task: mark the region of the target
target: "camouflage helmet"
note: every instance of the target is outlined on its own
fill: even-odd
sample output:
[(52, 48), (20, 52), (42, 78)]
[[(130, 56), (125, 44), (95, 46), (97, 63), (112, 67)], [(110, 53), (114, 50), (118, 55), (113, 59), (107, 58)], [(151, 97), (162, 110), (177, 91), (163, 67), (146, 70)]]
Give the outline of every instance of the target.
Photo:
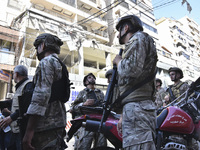
[(90, 73), (88, 74), (84, 77), (83, 82), (84, 86), (87, 86), (85, 83), (87, 79), (88, 76), (91, 75), (93, 76), (96, 81), (96, 78), (93, 73)]
[(54, 53), (60, 54), (60, 46), (64, 45), (63, 44), (63, 43), (57, 36), (47, 33), (42, 33), (44, 34), (40, 34), (39, 37), (38, 35), (33, 44), (37, 50), (37, 47), (43, 42), (44, 42), (45, 48), (45, 50), (52, 50), (56, 52)]
[(110, 69), (106, 72), (105, 77), (106, 78), (108, 78), (109, 75), (112, 75), (113, 71), (113, 69)]
[(156, 82), (159, 82), (160, 84), (160, 86), (162, 86), (162, 82), (161, 79), (157, 78), (156, 77)]
[(143, 27), (142, 22), (136, 15), (128, 15), (126, 16), (125, 16), (119, 19), (117, 25), (116, 24), (116, 28), (119, 32), (119, 28), (123, 25), (124, 22), (129, 21), (131, 22), (133, 26), (137, 28), (141, 31), (143, 31)]
[(180, 79), (184, 78), (183, 77), (183, 73), (181, 69), (177, 67), (170, 67), (168, 73), (172, 72), (172, 71), (180, 73)]

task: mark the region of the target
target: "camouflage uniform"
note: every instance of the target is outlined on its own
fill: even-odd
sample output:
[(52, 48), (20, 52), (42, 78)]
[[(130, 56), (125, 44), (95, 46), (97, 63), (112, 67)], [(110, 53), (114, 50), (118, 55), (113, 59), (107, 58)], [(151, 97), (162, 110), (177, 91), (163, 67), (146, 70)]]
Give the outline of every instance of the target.
[(28, 109), (27, 114), (32, 115), (37, 115), (42, 116), (38, 119), (38, 123), (37, 126), (35, 130), (34, 136), (32, 141), (32, 145), (38, 150), (48, 149), (49, 150), (54, 149), (58, 149), (60, 146), (63, 139), (65, 135), (66, 117), (66, 112), (64, 103), (63, 103), (58, 100), (52, 101), (54, 102), (49, 103), (49, 101), (51, 94), (51, 88), (53, 81), (55, 81), (61, 79), (62, 75), (62, 67), (58, 60), (52, 56), (59, 57), (55, 53), (43, 58), (40, 62), (36, 70), (36, 73), (33, 80), (35, 87), (32, 98), (31, 103)]
[[(170, 87), (175, 98), (177, 98), (186, 91), (189, 87), (189, 85), (185, 82), (180, 81), (178, 84), (174, 85), (175, 84), (168, 86)], [(171, 97), (170, 96), (170, 101), (172, 101)]]
[(155, 102), (157, 106), (157, 108), (161, 108), (159, 107), (163, 106), (163, 102), (164, 98), (167, 94), (166, 90), (163, 88), (160, 89), (160, 90), (156, 92), (156, 97), (155, 95), (156, 99)]
[[(152, 80), (128, 95), (127, 97), (123, 99), (121, 103), (123, 106), (122, 128), (123, 136), (123, 148), (126, 150), (138, 150), (139, 147), (152, 150), (155, 149), (154, 138), (155, 140), (156, 115), (156, 107), (153, 101), (154, 94), (155, 90), (154, 80)], [(150, 75), (154, 74), (156, 70), (157, 56), (155, 45), (153, 39), (146, 33), (139, 31), (134, 33), (130, 40), (126, 43), (124, 52), (121, 60), (118, 64), (118, 78), (119, 76), (118, 82), (120, 89), (120, 95), (131, 88), (138, 83), (142, 81)]]
[[(75, 136), (75, 146), (74, 144), (75, 150), (89, 150), (91, 147), (93, 139), (95, 140), (94, 147), (102, 146), (106, 146), (107, 144), (106, 139), (103, 135), (103, 134), (96, 133), (94, 132), (86, 131), (85, 128), (80, 128), (77, 132)], [(80, 114), (79, 106), (82, 106), (84, 102), (86, 102), (87, 99), (95, 99), (93, 95), (91, 94), (92, 90), (88, 88), (83, 89), (85, 90), (80, 91), (77, 97), (72, 105), (73, 107), (73, 111), (75, 111), (79, 113)], [(98, 89), (95, 89), (94, 91), (96, 95), (96, 98), (94, 106), (91, 107), (97, 106), (101, 106), (103, 102), (104, 98), (104, 95), (102, 91)]]

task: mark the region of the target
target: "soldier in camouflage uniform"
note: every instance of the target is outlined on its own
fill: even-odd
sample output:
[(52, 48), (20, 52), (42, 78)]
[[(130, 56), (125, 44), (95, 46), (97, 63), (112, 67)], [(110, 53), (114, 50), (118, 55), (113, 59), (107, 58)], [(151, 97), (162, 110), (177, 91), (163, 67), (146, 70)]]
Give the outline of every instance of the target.
[[(72, 106), (73, 111), (74, 111), (80, 114), (80, 106), (88, 106), (93, 107), (98, 106), (102, 106), (103, 100), (104, 100), (104, 96), (103, 92), (99, 89), (96, 89), (95, 87), (95, 83), (96, 77), (91, 73), (90, 73), (84, 77), (83, 81), (84, 85), (86, 88), (79, 92), (79, 93)], [(95, 132), (86, 131), (85, 128), (80, 128), (76, 134), (75, 141), (75, 150), (88, 150), (92, 147), (91, 146), (94, 139), (94, 147), (98, 147), (107, 146), (106, 138), (102, 135), (104, 134), (95, 133)]]
[(153, 39), (147, 33), (143, 32), (142, 22), (137, 16), (133, 15), (128, 15), (121, 18), (117, 24), (116, 28), (119, 32), (118, 36), (120, 44), (125, 44), (125, 49), (122, 56), (117, 55), (112, 63), (117, 65), (118, 73), (118, 80), (120, 95), (131, 88), (140, 83), (148, 77), (152, 76), (153, 79), (149, 80), (142, 85), (123, 99), (122, 98), (121, 104), (123, 107), (123, 112), (117, 126), (119, 132), (122, 132), (123, 144), (123, 148), (126, 150), (155, 150), (155, 144), (154, 142), (155, 138), (156, 116), (156, 107), (154, 102), (155, 82), (155, 77), (157, 58), (157, 54), (155, 44)]
[[(183, 73), (181, 69), (177, 67), (171, 67), (168, 72), (171, 79), (174, 83), (173, 85), (170, 85), (167, 91), (169, 92), (169, 100), (170, 102), (179, 97), (180, 95), (180, 98), (176, 101), (180, 101), (181, 98), (185, 96), (186, 95), (181, 96), (189, 87), (189, 86), (187, 82), (182, 82), (181, 80), (184, 76), (183, 77)], [(199, 146), (198, 147), (198, 143), (196, 139), (192, 138), (190, 142), (189, 140), (189, 146), (188, 144), (189, 149), (193, 150), (197, 150)], [(179, 137), (175, 137), (177, 136), (173, 137), (175, 139), (178, 141)], [(170, 91), (171, 88), (171, 93)]]
[(155, 102), (157, 106), (157, 108), (159, 108), (163, 106), (164, 97), (168, 94), (167, 93), (165, 89), (161, 87), (162, 85), (162, 81), (160, 79), (156, 78), (156, 97), (155, 95), (156, 99)]
[(33, 81), (35, 86), (32, 98), (31, 103), (28, 108), (27, 113), (29, 115), (29, 119), (26, 132), (23, 141), (23, 146), (24, 150), (27, 150), (35, 148), (35, 150), (56, 150), (61, 149), (62, 142), (65, 135), (66, 117), (66, 112), (64, 103), (56, 99), (51, 102), (49, 102), (51, 95), (51, 89), (54, 81), (57, 81), (62, 78), (62, 67), (57, 58), (59, 57), (56, 55), (60, 53), (60, 47), (63, 43), (58, 37), (47, 33), (43, 33), (36, 38), (34, 45), (37, 50), (37, 58), (41, 61), (37, 67), (35, 75)]
[[(183, 78), (183, 73), (181, 69), (176, 67), (171, 67), (168, 72), (170, 76), (172, 82), (174, 82), (174, 84), (169, 86), (168, 90), (167, 90), (169, 94), (170, 98), (170, 102), (177, 98), (185, 92), (189, 87), (188, 83), (186, 82), (181, 82), (183, 81), (179, 80)], [(170, 91), (171, 89), (171, 93)]]
[[(118, 83), (115, 83), (114, 88), (112, 94), (112, 102), (113, 104), (118, 97), (119, 97), (120, 93), (119, 92), (119, 88)], [(108, 83), (110, 83), (112, 77), (113, 69), (109, 69), (106, 73), (105, 76), (108, 80)], [(112, 110), (118, 114), (121, 114), (122, 110), (119, 108), (113, 107), (113, 109)]]

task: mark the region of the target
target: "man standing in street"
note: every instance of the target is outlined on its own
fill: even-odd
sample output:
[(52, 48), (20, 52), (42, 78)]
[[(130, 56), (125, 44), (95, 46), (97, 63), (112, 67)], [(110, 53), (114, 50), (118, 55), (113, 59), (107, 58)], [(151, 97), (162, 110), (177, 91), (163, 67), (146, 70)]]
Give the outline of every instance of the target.
[[(102, 106), (103, 100), (104, 100), (104, 96), (103, 92), (99, 89), (95, 88), (95, 84), (96, 78), (92, 73), (90, 73), (84, 77), (83, 82), (83, 83), (86, 88), (79, 92), (79, 93), (72, 106), (72, 110), (80, 114), (80, 106), (87, 106), (91, 107)], [(97, 133), (84, 130), (86, 129), (82, 127), (81, 127), (76, 134), (78, 135), (75, 137), (75, 150), (87, 150), (91, 149), (92, 143), (94, 139), (94, 147), (102, 147), (107, 145), (106, 138), (101, 133)]]
[[(37, 57), (40, 62), (37, 67), (35, 75), (33, 79), (33, 82), (35, 86), (33, 93), (32, 99), (27, 111), (29, 118), (25, 135), (23, 139), (23, 146), (24, 150), (54, 150), (61, 149), (63, 141), (65, 135), (66, 117), (66, 112), (64, 103), (53, 95), (54, 91), (51, 89), (54, 89), (54, 82), (58, 81), (62, 79), (62, 66), (58, 59), (57, 53), (58, 55), (60, 52), (60, 47), (63, 43), (57, 36), (47, 33), (43, 33), (38, 36), (35, 41), (34, 45), (37, 51)], [(54, 99), (51, 98), (54, 97)]]
[(168, 72), (172, 82), (174, 82), (174, 84), (169, 86), (168, 90), (167, 90), (169, 94), (170, 102), (174, 100), (184, 93), (189, 87), (190, 86), (186, 83), (188, 82), (182, 82), (181, 80), (183, 77), (183, 73), (181, 69), (177, 67), (171, 67)]
[(156, 107), (154, 103), (155, 85), (155, 78), (157, 58), (157, 54), (155, 44), (153, 39), (147, 33), (143, 32), (142, 22), (137, 16), (133, 15), (128, 15), (119, 19), (116, 28), (119, 32), (118, 36), (120, 44), (125, 44), (125, 49), (122, 56), (117, 55), (112, 63), (117, 65), (118, 73), (118, 83), (121, 96), (123, 93), (132, 89), (136, 89), (130, 92), (126, 97), (121, 100), (121, 104), (123, 107), (123, 113), (118, 123), (118, 132), (122, 131), (123, 147), (126, 150), (137, 150), (141, 149), (148, 150), (156, 150), (154, 141), (155, 139), (156, 115)]
[[(15, 150), (21, 150), (21, 137), (22, 135), (23, 137), (23, 133), (20, 129), (18, 123), (17, 125), (17, 120), (19, 116), (19, 100), (20, 102), (20, 103), (25, 105), (26, 103), (30, 103), (32, 92), (32, 84), (31, 84), (29, 79), (28, 78), (28, 71), (26, 67), (22, 65), (17, 65), (14, 69), (13, 76), (14, 82), (17, 83), (15, 87), (16, 89), (12, 102), (11, 110), (10, 115), (3, 119), (0, 123), (1, 128), (4, 128), (8, 126), (9, 125), (11, 125), (12, 133), (11, 140), (10, 138), (10, 143)], [(21, 132), (21, 134), (20, 136), (20, 131)]]

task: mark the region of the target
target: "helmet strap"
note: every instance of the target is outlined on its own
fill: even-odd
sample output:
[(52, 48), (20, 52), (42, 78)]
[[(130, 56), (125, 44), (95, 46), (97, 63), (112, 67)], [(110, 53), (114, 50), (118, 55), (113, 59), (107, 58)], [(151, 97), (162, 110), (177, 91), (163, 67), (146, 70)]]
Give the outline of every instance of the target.
[(84, 84), (87, 86), (88, 85), (95, 85), (95, 82), (91, 82), (87, 79), (86, 81), (88, 81), (88, 84)]
[(123, 37), (124, 39), (129, 32), (130, 34), (130, 32), (129, 28), (126, 32), (127, 33), (124, 33), (121, 37), (121, 29), (125, 26), (122, 25), (120, 28), (120, 33), (119, 42), (120, 44), (124, 44), (122, 41)]
[(37, 50), (37, 56), (38, 60), (42, 60), (40, 59), (44, 58), (46, 51), (45, 49), (44, 51), (43, 51), (40, 53), (39, 54)]

